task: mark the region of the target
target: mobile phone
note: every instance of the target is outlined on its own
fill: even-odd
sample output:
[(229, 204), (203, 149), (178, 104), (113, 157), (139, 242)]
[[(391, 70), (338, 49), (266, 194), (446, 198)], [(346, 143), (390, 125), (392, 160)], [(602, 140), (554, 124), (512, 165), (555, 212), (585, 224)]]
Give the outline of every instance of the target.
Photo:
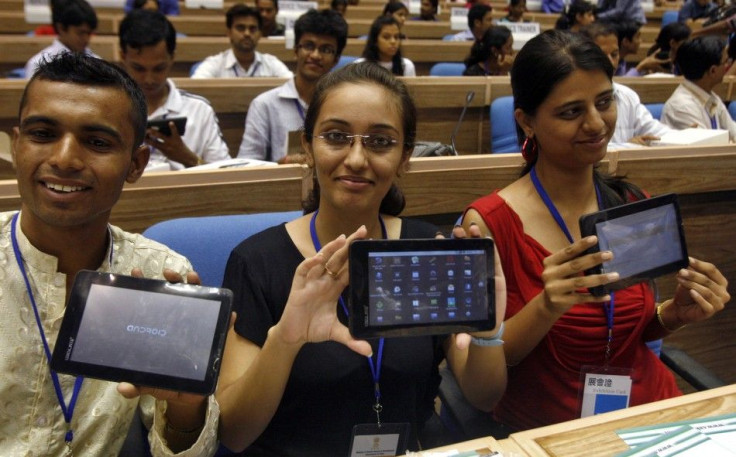
[(181, 137), (184, 135), (187, 121), (187, 117), (170, 117), (168, 118), (161, 118), (151, 119), (147, 121), (147, 127), (154, 129), (167, 136), (171, 136), (172, 132), (169, 125), (170, 122), (174, 122), (175, 125)]
[(233, 294), (226, 289), (183, 284), (174, 284), (164, 281), (83, 270), (78, 273), (75, 279), (50, 364), (52, 369), (59, 372), (119, 382), (124, 381), (139, 385), (207, 395), (214, 392), (227, 333)]
[(471, 238), (467, 239), (360, 240), (353, 242), (349, 249), (350, 283), (349, 330), (357, 338), (430, 335), (489, 330), (495, 328), (494, 275), (494, 248), (491, 238)]
[(587, 252), (612, 251), (613, 259), (586, 271), (586, 275), (616, 272), (620, 275), (620, 281), (589, 289), (594, 296), (602, 296), (608, 293), (685, 268), (689, 264), (685, 236), (676, 194), (666, 194), (657, 197), (641, 200), (582, 216), (579, 221), (582, 237), (597, 235), (599, 244), (590, 248)]

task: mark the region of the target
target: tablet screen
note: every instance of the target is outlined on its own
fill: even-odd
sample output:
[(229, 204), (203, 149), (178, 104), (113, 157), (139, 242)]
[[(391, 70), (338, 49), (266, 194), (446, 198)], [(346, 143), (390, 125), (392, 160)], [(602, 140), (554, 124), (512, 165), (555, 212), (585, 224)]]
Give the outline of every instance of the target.
[(219, 366), (227, 334), (233, 293), (226, 289), (184, 284), (174, 284), (164, 281), (83, 270), (76, 276), (51, 360), (51, 368), (59, 372), (119, 382), (124, 381), (140, 385), (201, 394), (213, 393), (219, 374)]
[(375, 326), (383, 326), (407, 323), (451, 323), (461, 321), (473, 321), (488, 318), (488, 301), (486, 291), (486, 281), (487, 275), (485, 250), (471, 250), (386, 252), (369, 252), (370, 277), (369, 284), (369, 324)]
[(70, 361), (97, 365), (109, 364), (113, 367), (199, 380), (205, 378), (220, 308), (220, 302), (199, 298), (144, 291), (96, 284), (92, 284), (74, 345), (70, 355)]
[(674, 203), (641, 212), (597, 223), (596, 228), (599, 239), (600, 251), (611, 250), (615, 257), (611, 260), (602, 264), (602, 273), (618, 272), (622, 278), (633, 276), (644, 271), (653, 270), (660, 266), (683, 260), (683, 253), (680, 247), (680, 233)]
[(492, 239), (472, 239), (361, 240), (350, 245), (350, 332), (357, 337), (380, 337), (434, 335), (462, 332), (489, 330), (495, 327), (494, 282), (493, 263), (494, 251)]

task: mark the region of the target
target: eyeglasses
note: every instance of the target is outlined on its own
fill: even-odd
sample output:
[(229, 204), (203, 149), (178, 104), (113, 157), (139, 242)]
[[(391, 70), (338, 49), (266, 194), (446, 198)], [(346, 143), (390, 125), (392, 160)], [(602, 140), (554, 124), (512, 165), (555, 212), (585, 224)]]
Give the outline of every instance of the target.
[(335, 55), (337, 51), (334, 47), (327, 45), (323, 45), (318, 47), (314, 42), (309, 41), (297, 45), (297, 48), (305, 51), (308, 53), (312, 53), (316, 50), (322, 55), (327, 56), (331, 56)]
[(323, 140), (328, 146), (336, 150), (341, 150), (347, 147), (352, 147), (356, 138), (360, 138), (363, 147), (373, 152), (385, 152), (390, 150), (399, 142), (394, 138), (385, 134), (369, 134), (365, 135), (357, 134), (349, 134), (345, 132), (334, 131), (323, 133), (315, 137)]

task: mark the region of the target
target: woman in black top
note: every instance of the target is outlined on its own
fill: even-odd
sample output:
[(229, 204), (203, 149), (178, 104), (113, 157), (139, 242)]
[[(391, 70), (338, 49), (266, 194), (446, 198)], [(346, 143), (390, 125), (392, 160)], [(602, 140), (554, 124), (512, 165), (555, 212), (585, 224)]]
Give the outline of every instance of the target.
[[(470, 345), (468, 336), (386, 338), (382, 351), (377, 342), (355, 341), (345, 326), (347, 310), (338, 302), (348, 284), (347, 245), (355, 238), (432, 238), (437, 230), (429, 224), (396, 217), (404, 207), (404, 199), (394, 180), (405, 171), (413, 148), (416, 129), (416, 110), (405, 86), (384, 69), (369, 63), (358, 63), (324, 76), (319, 82), (306, 116), (302, 143), (314, 172), (315, 188), (303, 217), (253, 236), (233, 250), (225, 275), (224, 286), (233, 290), (238, 318), (227, 342), (217, 396), (221, 409), (221, 438), (224, 445), (246, 455), (347, 456), (355, 424), (376, 424), (374, 377), (369, 365), (380, 365), (381, 422), (410, 424), (409, 448), (415, 449), (423, 427), (432, 413), (439, 383), (438, 365), (445, 356), (468, 400), (487, 411), (494, 407), (505, 387), (506, 371), (502, 347)], [(496, 279), (496, 313), (501, 316), (505, 307), (505, 283), (499, 267)], [(494, 338), (495, 330), (475, 336)], [(372, 363), (365, 359), (373, 353)]]

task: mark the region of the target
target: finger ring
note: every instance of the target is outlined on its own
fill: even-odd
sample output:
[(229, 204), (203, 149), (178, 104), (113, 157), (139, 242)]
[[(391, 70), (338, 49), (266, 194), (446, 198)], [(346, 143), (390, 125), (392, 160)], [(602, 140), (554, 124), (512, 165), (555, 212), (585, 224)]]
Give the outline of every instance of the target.
[(339, 275), (339, 273), (331, 271), (325, 264), (324, 269), (325, 271), (332, 279), (337, 280)]

